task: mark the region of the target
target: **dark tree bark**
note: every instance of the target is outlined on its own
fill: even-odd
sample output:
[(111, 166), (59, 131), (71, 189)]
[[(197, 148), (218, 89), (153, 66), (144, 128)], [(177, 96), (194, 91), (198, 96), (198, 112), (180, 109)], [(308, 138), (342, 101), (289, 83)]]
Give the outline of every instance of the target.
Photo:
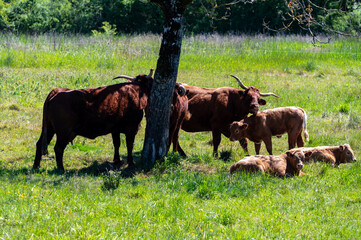
[(149, 110), (147, 116), (147, 120), (145, 137), (142, 155), (142, 160), (143, 168), (148, 169), (152, 168), (156, 161), (163, 158), (167, 152), (168, 139), (169, 135), (169, 124), (171, 100), (177, 77), (183, 35), (182, 28), (183, 13), (186, 7), (192, 0), (150, 0), (159, 5), (163, 11), (164, 19), (164, 26), (163, 35), (152, 88), (149, 100)]

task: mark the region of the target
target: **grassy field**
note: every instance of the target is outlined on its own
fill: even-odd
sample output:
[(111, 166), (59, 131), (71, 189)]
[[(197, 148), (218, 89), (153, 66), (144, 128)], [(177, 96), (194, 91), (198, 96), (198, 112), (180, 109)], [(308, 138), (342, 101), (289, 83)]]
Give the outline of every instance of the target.
[[(160, 36), (151, 35), (125, 36), (111, 38), (59, 35), (19, 36), (4, 33), (0, 39), (0, 239), (219, 239), (291, 239), (355, 239), (361, 237), (361, 162), (333, 168), (324, 163), (312, 163), (305, 166), (306, 176), (282, 179), (260, 174), (240, 174), (229, 177), (228, 166), (245, 156), (239, 145), (223, 137), (220, 147), (221, 159), (212, 158), (211, 133), (180, 133), (180, 142), (189, 157), (182, 159), (176, 154), (170, 154), (165, 162), (147, 173), (140, 172), (128, 179), (122, 172), (107, 171), (111, 166), (113, 153), (111, 137), (106, 136), (91, 140), (79, 137), (64, 152), (65, 175), (56, 171), (54, 159), (44, 159), (40, 170), (35, 172), (31, 170), (35, 155), (35, 144), (40, 135), (43, 103), (50, 90), (57, 87), (87, 88), (113, 84), (112, 78), (120, 74), (135, 75), (148, 72), (150, 68), (155, 68), (160, 44)], [(238, 86), (230, 74), (240, 77), (245, 84), (257, 86), (262, 92), (274, 92), (282, 98), (268, 97), (264, 109), (282, 106), (301, 106), (308, 113), (308, 128), (310, 139), (306, 146), (350, 144), (355, 152), (356, 158), (360, 160), (361, 124), (361, 42), (357, 39), (337, 39), (326, 45), (313, 46), (306, 37), (262, 37), (205, 35), (184, 38), (178, 78), (178, 82), (205, 87)], [(139, 162), (144, 136), (145, 121), (136, 138), (134, 152), (135, 160)], [(287, 136), (273, 139), (274, 153), (279, 154), (287, 150)], [(126, 159), (125, 137), (122, 136), (121, 155)], [(49, 147), (50, 156), (54, 156), (53, 140)], [(254, 146), (249, 143), (250, 152), (254, 154)], [(263, 144), (260, 154), (267, 154)]]

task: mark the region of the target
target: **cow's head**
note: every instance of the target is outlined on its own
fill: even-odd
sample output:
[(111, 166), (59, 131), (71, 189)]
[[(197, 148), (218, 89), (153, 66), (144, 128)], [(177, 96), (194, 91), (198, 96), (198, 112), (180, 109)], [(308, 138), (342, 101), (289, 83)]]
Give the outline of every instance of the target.
[(237, 121), (233, 122), (230, 126), (230, 133), (231, 131), (230, 138), (229, 136), (230, 141), (236, 141), (245, 138), (247, 127), (248, 129), (248, 124), (243, 122), (245, 121), (243, 120), (239, 121)]
[(117, 77), (113, 78), (113, 80), (116, 79), (122, 78), (126, 79), (130, 82), (136, 84), (140, 86), (142, 90), (141, 89), (140, 98), (140, 103), (139, 105), (140, 109), (145, 109), (148, 103), (148, 99), (147, 99), (150, 93), (153, 81), (153, 77), (152, 77), (154, 70), (155, 69), (150, 69), (150, 73), (148, 75), (142, 74), (139, 75), (135, 77), (130, 77), (125, 75), (121, 75)]
[(150, 69), (150, 73), (148, 75), (142, 74), (139, 75), (135, 77), (125, 76), (127, 75), (121, 75), (114, 78), (112, 80), (122, 78), (126, 79), (131, 82), (139, 84), (147, 90), (146, 92), (150, 92), (150, 90), (152, 86), (153, 80), (152, 76), (154, 71), (154, 69)]
[(301, 151), (287, 151), (286, 153), (288, 160), (287, 162), (290, 164), (291, 164), (292, 168), (298, 171), (302, 170), (303, 166), (303, 162), (305, 159), (305, 154)]
[(346, 163), (355, 162), (356, 160), (356, 159), (354, 155), (353, 150), (351, 148), (349, 144), (343, 144), (345, 145), (340, 145), (339, 148), (341, 153), (340, 156), (340, 163)]
[(230, 75), (236, 79), (240, 87), (245, 90), (245, 101), (250, 113), (255, 114), (257, 113), (259, 109), (259, 105), (264, 105), (266, 104), (266, 100), (260, 98), (262, 97), (271, 96), (280, 97), (273, 93), (260, 93), (260, 92), (257, 88), (252, 86), (248, 87), (243, 84), (239, 78), (233, 75)]

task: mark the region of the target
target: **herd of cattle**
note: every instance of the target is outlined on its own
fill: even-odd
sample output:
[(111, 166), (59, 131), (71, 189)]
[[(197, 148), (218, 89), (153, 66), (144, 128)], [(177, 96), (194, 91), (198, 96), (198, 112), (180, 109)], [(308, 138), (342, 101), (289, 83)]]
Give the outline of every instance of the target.
[[(307, 162), (311, 159), (328, 162), (333, 165), (343, 163), (356, 161), (351, 147), (347, 144), (334, 147), (327, 147), (305, 148), (302, 136), (302, 130), (306, 141), (308, 140), (307, 123), (307, 116), (305, 111), (298, 107), (288, 107), (271, 109), (259, 112), (259, 105), (265, 105), (266, 101), (260, 97), (272, 96), (279, 97), (273, 93), (261, 93), (256, 87), (244, 85), (238, 77), (232, 75), (243, 90), (229, 87), (213, 88), (206, 88), (177, 84), (174, 89), (170, 117), (168, 149), (173, 143), (173, 151), (178, 151), (182, 156), (186, 156), (178, 141), (180, 129), (189, 132), (212, 131), (213, 152), (217, 156), (222, 134), (232, 141), (238, 141), (248, 155), (247, 139), (254, 141), (256, 153), (259, 154), (261, 142), (265, 143), (269, 156), (258, 155), (246, 157), (230, 167), (230, 173), (240, 170), (270, 172), (278, 176), (293, 175), (302, 175), (303, 162)], [(75, 90), (64, 88), (56, 88), (51, 91), (44, 102), (42, 129), (41, 135), (36, 145), (36, 154), (33, 169), (39, 168), (42, 155), (47, 154), (47, 147), (55, 134), (57, 138), (54, 149), (57, 168), (64, 171), (63, 160), (63, 154), (66, 147), (77, 135), (92, 139), (111, 133), (114, 147), (114, 162), (117, 166), (122, 164), (119, 156), (120, 138), (120, 133), (126, 134), (127, 160), (128, 166), (134, 166), (132, 154), (135, 137), (139, 129), (144, 114), (147, 110), (148, 100), (153, 81), (153, 68), (148, 75), (141, 74), (136, 77), (122, 75), (113, 79), (124, 78), (127, 82), (96, 88)], [(280, 137), (284, 133), (288, 134), (289, 149), (286, 153), (276, 156), (272, 154), (272, 136)]]

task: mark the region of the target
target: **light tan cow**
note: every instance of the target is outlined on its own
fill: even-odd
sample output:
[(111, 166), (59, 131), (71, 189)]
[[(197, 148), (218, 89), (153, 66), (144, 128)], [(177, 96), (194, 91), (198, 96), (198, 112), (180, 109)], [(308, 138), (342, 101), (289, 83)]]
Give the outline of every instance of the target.
[(303, 161), (306, 157), (302, 151), (291, 152), (293, 151), (288, 151), (285, 153), (277, 156), (273, 155), (260, 155), (250, 156), (246, 157), (234, 164), (230, 168), (230, 175), (237, 171), (241, 171), (256, 172), (258, 171), (263, 172), (267, 172), (281, 177), (286, 176), (297, 176), (305, 174), (301, 171), (303, 167)]
[(333, 166), (338, 165), (342, 163), (348, 163), (355, 162), (356, 160), (353, 151), (348, 143), (343, 145), (337, 146), (331, 146), (309, 147), (295, 148), (290, 151), (295, 152), (302, 152), (306, 155), (305, 162), (307, 162), (311, 160), (322, 161), (329, 163)]
[(288, 132), (288, 138), (289, 150), (297, 146), (302, 148), (304, 145), (304, 141), (302, 137), (302, 129), (304, 129), (304, 136), (306, 141), (308, 141), (309, 137), (307, 130), (307, 117), (306, 113), (302, 108), (296, 107), (281, 107), (279, 108), (271, 109), (263, 111), (237, 122), (233, 122), (230, 127), (230, 133), (231, 131), (230, 140), (232, 141), (241, 140), (239, 139), (247, 138), (255, 143), (255, 148), (256, 154), (259, 154), (262, 140), (263, 141), (269, 154), (272, 155), (272, 136), (280, 137), (280, 136)]

